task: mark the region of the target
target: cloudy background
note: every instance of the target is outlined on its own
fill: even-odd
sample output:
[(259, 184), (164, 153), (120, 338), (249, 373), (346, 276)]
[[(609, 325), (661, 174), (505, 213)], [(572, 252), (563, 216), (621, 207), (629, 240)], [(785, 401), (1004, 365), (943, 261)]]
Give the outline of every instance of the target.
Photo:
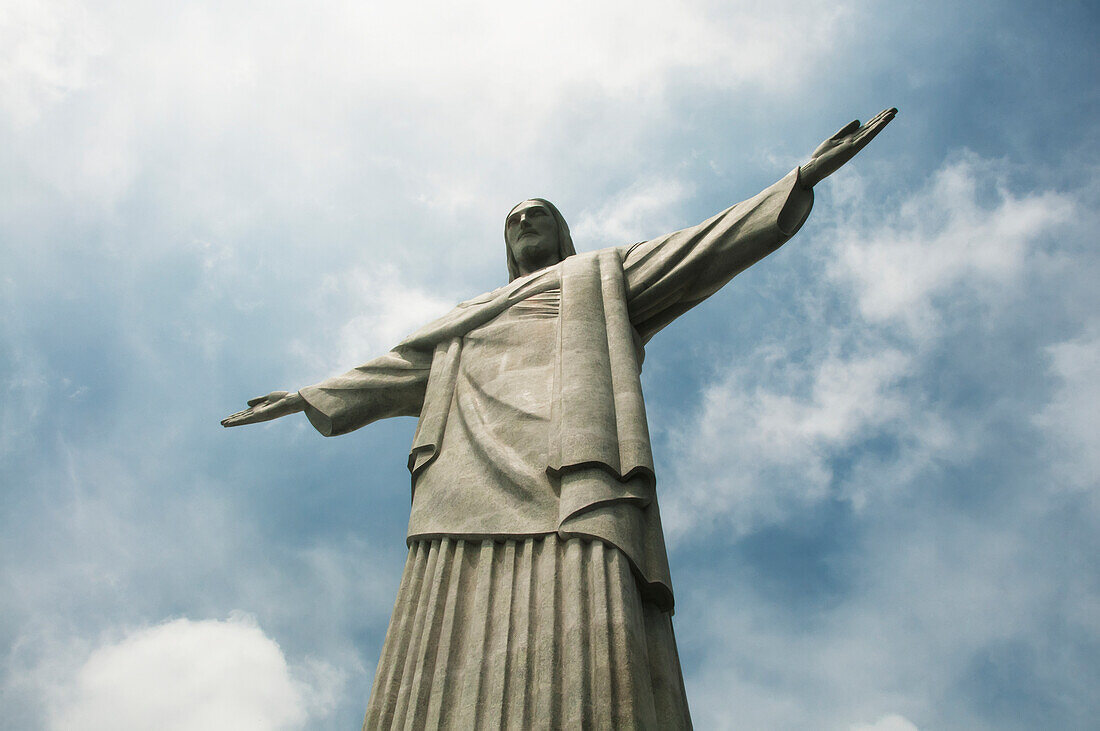
[(403, 462), (415, 421), (399, 419), (326, 441), (302, 417), (226, 432), (217, 421), (269, 389), (301, 387), (372, 357), (456, 302), (505, 282), (502, 217), (516, 200), (545, 195), (570, 219), (579, 250), (626, 244), (692, 224), (776, 181), (844, 123), (896, 105), (901, 114), (851, 165), (818, 187), (816, 209), (797, 238), (658, 336), (649, 346), (644, 377), (677, 593), (677, 633), (696, 727), (864, 730), (1087, 728), (1100, 712), (1100, 181), (1099, 15), (1089, 3), (835, 1), (578, 3), (166, 3), (3, 0), (0, 12), (0, 726), (16, 729), (349, 729), (360, 723), (403, 562), (409, 483)]

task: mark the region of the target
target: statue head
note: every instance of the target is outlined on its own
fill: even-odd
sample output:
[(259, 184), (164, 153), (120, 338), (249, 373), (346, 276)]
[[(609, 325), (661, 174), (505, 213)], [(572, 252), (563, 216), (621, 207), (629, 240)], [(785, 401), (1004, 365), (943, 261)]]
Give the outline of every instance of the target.
[(513, 207), (506, 218), (505, 234), (509, 282), (522, 275), (557, 263), (576, 253), (566, 221), (554, 205), (545, 199), (533, 198), (524, 201)]

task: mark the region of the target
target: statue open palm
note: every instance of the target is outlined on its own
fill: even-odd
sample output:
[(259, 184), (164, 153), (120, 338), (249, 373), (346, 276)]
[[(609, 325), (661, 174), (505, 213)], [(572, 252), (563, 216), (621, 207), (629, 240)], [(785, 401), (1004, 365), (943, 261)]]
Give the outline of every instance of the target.
[(801, 167), (801, 182), (804, 187), (810, 188), (834, 172), (850, 160), (878, 134), (897, 114), (897, 108), (890, 108), (879, 113), (866, 124), (861, 126), (859, 120), (854, 120), (816, 148), (809, 162)]

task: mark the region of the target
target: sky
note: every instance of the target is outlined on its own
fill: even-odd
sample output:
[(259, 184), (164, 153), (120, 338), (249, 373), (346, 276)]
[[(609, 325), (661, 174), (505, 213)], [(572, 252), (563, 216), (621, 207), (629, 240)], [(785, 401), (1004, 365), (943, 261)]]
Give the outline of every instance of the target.
[(217, 422), (256, 395), (308, 385), (371, 359), (456, 303), (506, 282), (502, 219), (515, 202), (538, 195), (558, 204), (581, 251), (633, 243), (694, 224), (776, 182), (844, 124), (896, 105), (900, 115), (854, 161), (817, 187), (815, 209), (796, 238), (660, 333), (648, 346), (643, 379), (677, 602), (674, 623), (696, 728), (868, 730), (1087, 728), (1100, 713), (1100, 266), (1095, 233), (1100, 222), (1100, 15), (1092, 3), (862, 1), (430, 3), (3, 0), (0, 12), (0, 692), (7, 729), (346, 729), (359, 727), (404, 560), (409, 501), (406, 455), (416, 421), (394, 418), (333, 440), (320, 437), (301, 416), (228, 431)]

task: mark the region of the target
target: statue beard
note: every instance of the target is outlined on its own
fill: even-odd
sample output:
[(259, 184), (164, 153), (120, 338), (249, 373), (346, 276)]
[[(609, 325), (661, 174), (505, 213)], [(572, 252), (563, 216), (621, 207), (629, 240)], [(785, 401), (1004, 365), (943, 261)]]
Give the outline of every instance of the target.
[(533, 272), (560, 262), (560, 255), (556, 241), (552, 247), (545, 245), (543, 240), (535, 240), (525, 244), (522, 236), (513, 248), (513, 255), (521, 271)]

